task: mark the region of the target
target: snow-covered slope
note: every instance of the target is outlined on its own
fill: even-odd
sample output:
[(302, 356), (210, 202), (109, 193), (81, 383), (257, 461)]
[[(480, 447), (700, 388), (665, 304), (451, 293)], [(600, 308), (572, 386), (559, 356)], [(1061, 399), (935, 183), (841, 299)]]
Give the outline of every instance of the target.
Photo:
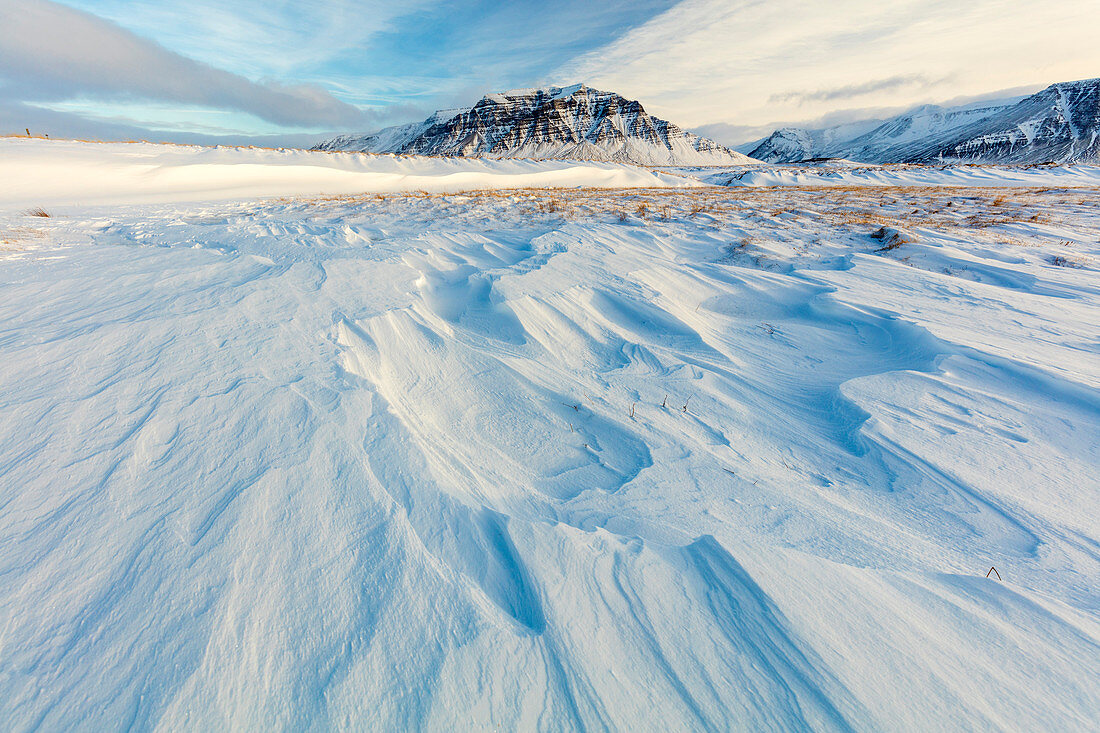
[(315, 146), (314, 150), (335, 152), (346, 151), (377, 153), (393, 153), (399, 151), (434, 125), (445, 122), (468, 109), (438, 110), (423, 121), (388, 127), (368, 135), (341, 135), (324, 141)]
[(959, 130), (978, 121), (996, 116), (1009, 107), (1008, 101), (996, 101), (951, 108), (946, 108), (934, 105), (925, 105), (891, 119), (870, 131), (851, 140), (828, 147), (827, 157), (841, 157), (859, 161), (885, 163), (908, 161), (920, 156), (920, 151), (933, 141), (949, 137)]
[(527, 89), (488, 94), (469, 110), (438, 112), (422, 123), (394, 127), (366, 136), (342, 136), (318, 144), (317, 149), (421, 154), (437, 156), (467, 156), (497, 158), (538, 158), (606, 160), (648, 165), (693, 165), (751, 163), (747, 157), (646, 113), (641, 104), (613, 93), (597, 91), (581, 84), (563, 88)]
[[(212, 151), (211, 165), (191, 165), (179, 200), (140, 204), (56, 181), (68, 199), (99, 202), (27, 216), (14, 186), (0, 197), (0, 712), (4, 730), (511, 730), (764, 731), (1091, 730), (1100, 711), (1100, 415), (1100, 227), (1094, 190), (925, 186), (523, 190), (193, 203), (199, 181), (212, 188), (233, 174), (227, 160), (265, 160), (269, 185), (311, 157)], [(167, 161), (105, 147), (69, 156), (71, 178), (92, 189), (116, 167), (139, 166), (156, 184)], [(486, 163), (478, 171), (548, 171), (544, 166)], [(45, 144), (32, 148), (60, 175), (52, 150)], [(448, 189), (451, 164), (433, 169)]]
[(509, 161), (444, 159), (248, 148), (213, 148), (142, 143), (96, 143), (18, 138), (0, 139), (0, 207), (59, 206), (95, 203), (142, 203), (166, 201), (209, 201), (281, 196), (350, 194), (368, 192), (424, 191), (433, 192), (530, 187), (632, 187), (693, 185), (692, 181), (616, 163), (514, 160)]

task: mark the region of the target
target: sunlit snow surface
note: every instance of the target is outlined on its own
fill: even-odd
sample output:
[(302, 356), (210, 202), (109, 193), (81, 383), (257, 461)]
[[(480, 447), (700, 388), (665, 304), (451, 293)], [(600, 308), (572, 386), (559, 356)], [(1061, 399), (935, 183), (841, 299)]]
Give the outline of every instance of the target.
[[(792, 730), (1091, 729), (1100, 712), (1100, 196), (1094, 188), (875, 186), (487, 192), (63, 207), (46, 219), (8, 209), (0, 220), (0, 719), (11, 730), (434, 729)], [(911, 241), (869, 236), (885, 225)]]

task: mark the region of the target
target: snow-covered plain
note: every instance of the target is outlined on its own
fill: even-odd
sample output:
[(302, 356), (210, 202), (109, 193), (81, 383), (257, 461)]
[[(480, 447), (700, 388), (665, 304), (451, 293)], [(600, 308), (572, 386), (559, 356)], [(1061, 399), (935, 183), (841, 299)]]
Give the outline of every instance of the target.
[(840, 187), (486, 191), (194, 201), (195, 187), (159, 204), (89, 198), (34, 218), (18, 210), (32, 198), (6, 191), (0, 223), (0, 712), (5, 729), (474, 729), (769, 730), (1094, 729), (1100, 712), (1100, 200), (1096, 189), (858, 185)]

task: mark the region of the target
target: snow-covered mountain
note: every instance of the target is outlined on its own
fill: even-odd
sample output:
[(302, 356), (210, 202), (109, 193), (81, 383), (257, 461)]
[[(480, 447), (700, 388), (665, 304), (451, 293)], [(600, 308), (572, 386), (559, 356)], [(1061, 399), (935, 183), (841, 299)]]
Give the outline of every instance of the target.
[(647, 165), (727, 165), (753, 162), (749, 157), (648, 114), (639, 102), (580, 84), (564, 88), (524, 89), (486, 95), (470, 109), (438, 111), (423, 122), (387, 128), (369, 135), (343, 135), (315, 146), (319, 150), (501, 158), (540, 158), (606, 160)]
[(911, 161), (974, 161), (998, 163), (1071, 163), (1100, 161), (1100, 78), (1055, 84), (1010, 106), (960, 129), (947, 138), (931, 139), (923, 149), (906, 158)]
[(815, 139), (815, 132), (804, 128), (784, 127), (778, 129), (752, 149), (749, 155), (756, 159), (772, 163), (791, 163), (809, 159), (817, 156), (818, 146)]
[(748, 155), (767, 162), (786, 163), (815, 158), (843, 158), (868, 163), (935, 162), (1032, 163), (1054, 162), (1061, 163), (1100, 161), (1100, 79), (1054, 84), (1030, 96), (947, 108), (927, 104), (884, 121), (870, 129), (851, 136), (852, 125), (814, 130), (789, 127), (778, 129), (752, 149)]
[(780, 128), (753, 148), (749, 154), (753, 158), (776, 163), (787, 163), (816, 158), (841, 158), (870, 163), (890, 163), (906, 161), (927, 151), (930, 141), (945, 139), (958, 130), (1008, 109), (1014, 100), (1000, 100), (947, 108), (934, 105), (924, 105), (885, 120), (843, 125), (815, 130), (791, 127)]

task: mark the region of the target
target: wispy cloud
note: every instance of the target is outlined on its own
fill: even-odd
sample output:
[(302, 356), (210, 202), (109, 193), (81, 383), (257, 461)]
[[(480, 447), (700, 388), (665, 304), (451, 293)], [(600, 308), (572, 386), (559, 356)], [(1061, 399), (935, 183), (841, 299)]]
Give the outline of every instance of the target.
[(449, 0), (113, 0), (0, 0), (0, 105), (20, 104), (18, 115), (27, 114), (27, 105), (48, 106), (56, 112), (102, 120), (123, 119), (158, 131), (192, 124), (196, 132), (208, 127), (212, 110), (236, 110), (233, 126), (262, 133), (273, 124), (297, 128), (361, 130), (422, 117), (437, 108), (471, 103), (489, 90), (532, 85), (569, 58), (617, 38), (676, 4), (677, 0), (555, 0), (478, 0), (472, 3)]
[(724, 122), (751, 128), (817, 117), (851, 107), (904, 107), (1014, 87), (1096, 76), (1100, 68), (1100, 46), (1095, 41), (1096, 0), (1068, 0), (1046, 4), (1039, 13), (1033, 4), (1000, 0), (890, 0), (837, 0), (810, 3), (803, 0), (685, 0), (673, 8), (601, 48), (580, 55), (557, 70), (557, 78), (583, 79), (598, 87), (614, 89), (641, 100), (653, 111), (688, 127)]
[(80, 96), (119, 100), (147, 99), (241, 111), (284, 126), (304, 128), (360, 126), (368, 120), (363, 110), (339, 100), (321, 88), (311, 85), (258, 82), (180, 55), (97, 16), (47, 0), (0, 0), (0, 74), (3, 96), (24, 102), (57, 101)]
[(860, 97), (903, 89), (912, 89), (921, 90), (945, 84), (950, 81), (950, 77), (933, 80), (919, 74), (909, 74), (905, 75), (897, 75), (882, 79), (876, 79), (856, 84), (852, 84), (814, 91), (793, 91), (769, 96), (769, 101), (775, 103), (793, 102), (799, 105), (815, 102), (845, 101)]
[(187, 57), (254, 78), (268, 77), (281, 79), (311, 77), (320, 72), (331, 71), (332, 62), (345, 56), (370, 56), (370, 43), (378, 34), (393, 31), (401, 18), (430, 10), (446, 0), (226, 0), (61, 0), (64, 4), (92, 13)]

